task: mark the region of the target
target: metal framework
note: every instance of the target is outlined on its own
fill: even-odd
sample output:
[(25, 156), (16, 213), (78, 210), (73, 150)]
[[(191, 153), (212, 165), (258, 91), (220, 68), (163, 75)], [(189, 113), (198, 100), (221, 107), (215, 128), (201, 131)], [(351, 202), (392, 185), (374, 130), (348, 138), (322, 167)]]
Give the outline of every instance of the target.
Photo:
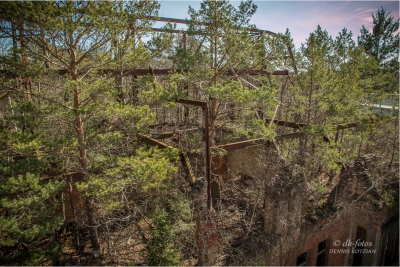
[[(189, 106), (202, 108), (202, 125), (194, 128), (185, 130), (186, 133), (202, 129), (203, 153), (191, 153), (180, 151), (179, 156), (183, 167), (187, 175), (188, 182), (192, 185), (196, 180), (193, 169), (190, 162), (190, 158), (204, 157), (204, 173), (207, 184), (207, 207), (211, 209), (211, 151), (216, 151), (222, 149), (226, 151), (230, 151), (263, 145), (272, 145), (271, 141), (264, 138), (253, 139), (210, 147), (209, 124), (209, 109), (208, 102), (204, 101), (194, 100), (188, 99), (178, 99), (172, 100), (176, 103), (184, 105), (184, 115), (187, 119), (189, 112)], [(160, 76), (183, 72), (179, 69), (157, 69), (149, 67), (148, 69), (125, 69), (121, 70), (107, 69), (98, 70), (98, 74), (103, 74), (110, 75), (114, 77), (134, 77), (147, 75)], [(299, 131), (281, 135), (275, 136), (274, 140), (278, 142), (289, 139), (300, 138), (306, 135), (301, 129), (310, 125), (273, 119), (265, 119), (265, 123), (273, 123), (280, 126), (294, 129)], [(281, 70), (277, 70), (271, 73), (264, 70), (233, 69), (233, 70), (224, 74), (237, 76), (244, 75), (278, 75), (287, 77), (282, 85), (281, 100), (282, 102), (282, 94), (289, 78), (290, 81), (289, 71), (287, 69)], [(154, 133), (150, 136), (139, 134), (138, 136), (141, 141), (151, 146), (155, 146), (161, 149), (170, 148), (174, 148), (156, 139), (162, 139), (174, 137), (175, 132), (162, 132), (160, 133)], [(182, 33), (183, 37), (180, 46), (186, 49), (186, 42), (188, 31), (178, 30), (171, 31), (158, 28), (152, 28), (154, 32), (165, 32)], [(274, 32), (258, 29), (248, 29), (249, 33), (256, 37), (265, 34), (276, 36)], [(171, 18), (161, 17), (156, 21), (186, 24), (190, 22), (186, 20)], [(337, 132), (335, 142), (338, 140), (339, 130), (356, 127), (358, 123), (349, 123), (345, 124), (336, 125)], [(297, 70), (291, 48), (287, 43), (287, 51), (293, 63), (294, 72), (297, 73)], [(0, 70), (0, 72), (6, 74), (10, 77), (14, 77), (17, 75), (7, 70)], [(68, 70), (63, 69), (59, 70), (54, 70), (54, 72), (60, 75), (66, 75)], [(68, 175), (76, 180), (80, 180), (80, 173)], [(26, 46), (26, 38), (20, 38), (21, 45)], [(7, 92), (0, 94), (0, 99), (6, 96)], [(184, 89), (188, 92), (188, 85), (186, 84)], [(328, 138), (324, 137), (325, 141), (329, 142)], [(28, 57), (24, 57), (25, 64)], [(158, 125), (154, 125), (150, 127), (155, 127)]]
[[(156, 20), (160, 22), (165, 22), (181, 24), (188, 24), (191, 22), (188, 20), (180, 19), (164, 17), (160, 17)], [(262, 34), (266, 34), (272, 36), (276, 36), (277, 34), (271, 31), (254, 28), (250, 29), (247, 29), (251, 35), (258, 36), (259, 38)], [(297, 68), (295, 63), (293, 54), (292, 49), (289, 43), (286, 44), (289, 56), (292, 60), (294, 64), (293, 63), (294, 72), (297, 73)], [(189, 32), (182, 30), (171, 30), (173, 31), (167, 30), (174, 33), (183, 33), (185, 38), (184, 39), (185, 44), (186, 42), (186, 34)], [(155, 32), (166, 32), (166, 30), (159, 28), (153, 28), (151, 29)], [(198, 34), (203, 34), (201, 33), (195, 33)]]

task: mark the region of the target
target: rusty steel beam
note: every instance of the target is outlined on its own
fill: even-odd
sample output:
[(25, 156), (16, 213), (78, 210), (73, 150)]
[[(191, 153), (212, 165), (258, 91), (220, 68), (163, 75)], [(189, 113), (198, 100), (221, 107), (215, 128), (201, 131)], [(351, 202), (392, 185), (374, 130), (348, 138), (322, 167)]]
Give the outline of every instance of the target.
[[(250, 34), (257, 36), (262, 34), (263, 33), (273, 36), (277, 34), (271, 31), (258, 29), (253, 28), (255, 29), (250, 29), (248, 30)], [(150, 28), (155, 32), (162, 32), (181, 33), (190, 33), (186, 30), (174, 30), (159, 28)], [(200, 35), (205, 35), (205, 33), (201, 32), (191, 32), (191, 34)], [(291, 54), (291, 51), (288, 53)]]
[(151, 28), (153, 32), (165, 32), (180, 33), (185, 33), (188, 31), (180, 30), (167, 30), (160, 28)]
[[(165, 22), (169, 22), (181, 24), (189, 24), (190, 22), (189, 20), (172, 18), (162, 17), (160, 17), (155, 19), (156, 21)], [(276, 33), (271, 31), (254, 28), (250, 29), (248, 29), (249, 33), (252, 34), (256, 34), (260, 36), (264, 33), (272, 36), (276, 36), (277, 34)], [(294, 64), (293, 65), (295, 73), (297, 74), (298, 72), (294, 58), (292, 50), (290, 43), (286, 44), (289, 55), (289, 57), (293, 60)], [(161, 32), (169, 31), (170, 30), (156, 29), (156, 31)], [(178, 33), (183, 32), (178, 30), (173, 30), (174, 33)], [(207, 25), (207, 23), (200, 23), (203, 25)], [(203, 34), (201, 33), (195, 33), (201, 35)]]
[(169, 18), (167, 17), (159, 17), (157, 20), (157, 21), (164, 22), (176, 23), (181, 24), (188, 24), (188, 21), (184, 19)]
[(194, 172), (191, 165), (189, 158), (185, 152), (181, 153), (180, 152), (180, 157), (182, 165), (187, 175), (188, 181), (191, 185), (195, 183), (196, 179)]
[[(227, 151), (232, 151), (245, 148), (262, 145), (264, 144), (268, 144), (272, 143), (264, 138), (259, 138), (257, 139), (247, 140), (238, 142), (221, 145), (214, 147), (210, 148), (213, 150), (217, 148), (219, 149), (223, 149)], [(294, 139), (303, 137), (308, 134), (304, 132), (299, 131), (301, 132), (297, 132), (275, 136), (274, 138), (277, 142), (282, 141), (288, 139)], [(347, 123), (349, 124), (338, 125), (338, 128), (343, 129), (354, 127), (358, 124), (354, 123)], [(329, 142), (330, 141), (324, 134), (323, 138), (325, 142)]]
[[(264, 138), (253, 139), (211, 147), (210, 148), (208, 139), (208, 147), (206, 142), (207, 136), (207, 131), (205, 131), (204, 140), (205, 145), (205, 149), (204, 154), (206, 161), (205, 167), (206, 175), (206, 179), (209, 178), (206, 173), (210, 170), (207, 166), (208, 159), (210, 159), (210, 155), (207, 156), (207, 151), (208, 153), (212, 150), (223, 149), (227, 151), (233, 151), (246, 148), (258, 146), (265, 144), (271, 144), (271, 141), (267, 140)], [(301, 132), (297, 132), (276, 136), (273, 138), (278, 142), (289, 139), (294, 139), (303, 137), (308, 134), (300, 131)], [(286, 122), (284, 121), (274, 120), (274, 123), (285, 126), (297, 129), (301, 127), (308, 126), (305, 124), (298, 124)], [(147, 137), (143, 136), (146, 143), (154, 146), (156, 145), (162, 148), (171, 147), (154, 139)], [(358, 123), (351, 123), (341, 124), (336, 126), (338, 130), (356, 127)], [(202, 157), (201, 153), (186, 153), (186, 158), (198, 158)], [(331, 142), (324, 134), (323, 138), (325, 142)], [(204, 117), (205, 123), (209, 119), (204, 116)], [(267, 119), (265, 120), (268, 122), (271, 120)], [(180, 153), (181, 158), (182, 160), (182, 153)], [(166, 134), (172, 134), (171, 132)], [(200, 101), (194, 101), (197, 102), (202, 102)]]
[[(186, 24), (186, 25), (190, 23), (190, 21), (189, 20), (172, 18), (164, 17), (159, 17), (157, 20), (157, 21), (162, 22), (167, 22), (181, 24)], [(254, 28), (250, 29), (249, 30), (248, 28), (249, 32), (261, 34), (264, 33), (271, 35), (275, 35), (277, 34), (271, 31)], [(201, 23), (202, 25), (206, 25), (206, 23)]]
[(165, 144), (155, 139), (149, 137), (142, 134), (138, 134), (138, 136), (142, 142), (143, 142), (149, 145), (159, 147), (157, 148), (163, 149), (168, 148), (172, 148), (174, 147)]
[(259, 145), (263, 144), (259, 142), (264, 142), (266, 141), (265, 138), (259, 138), (257, 139), (247, 140), (238, 142), (221, 145), (214, 147), (211, 148), (213, 149), (217, 149), (215, 148), (222, 149), (223, 149), (227, 151), (232, 151), (249, 147), (257, 145)]
[(200, 101), (184, 99), (176, 99), (175, 102), (178, 103), (196, 106), (201, 107), (203, 111), (203, 120), (204, 130), (203, 137), (204, 149), (203, 151), (205, 160), (204, 163), (205, 172), (205, 176), (207, 183), (207, 206), (210, 211), (211, 207), (211, 203), (212, 205), (211, 198), (211, 158), (210, 149), (209, 126), (209, 114), (208, 103), (204, 101)]
[(277, 34), (271, 31), (265, 30), (254, 28), (253, 29), (249, 29), (249, 32), (254, 33), (256, 33), (260, 34), (265, 33), (269, 35), (275, 36)]
[[(259, 138), (257, 139), (248, 140), (227, 144), (222, 145), (215, 147), (212, 149), (216, 148), (223, 149), (227, 151), (232, 151), (240, 149), (248, 148), (249, 147), (261, 145), (265, 144), (269, 144), (272, 142), (263, 138)], [(273, 138), (277, 141), (279, 141), (287, 139), (293, 139), (302, 137), (306, 135), (306, 133), (304, 132), (294, 132), (296, 133), (292, 133), (276, 136)]]
[[(270, 143), (271, 145), (271, 141), (267, 140), (264, 138), (260, 138), (256, 139), (248, 140), (227, 144), (222, 145), (215, 147), (210, 148), (213, 149), (223, 149), (229, 152), (229, 151), (233, 151), (246, 148), (258, 146), (265, 144), (269, 145)], [(274, 138), (277, 142), (287, 139), (293, 139), (302, 137), (306, 135), (306, 133), (304, 132), (294, 132), (296, 133), (292, 133), (276, 136)]]
[(186, 99), (178, 99), (174, 100), (174, 102), (184, 104), (196, 106), (202, 107), (206, 107), (208, 106), (207, 102), (203, 101), (199, 101)]
[[(161, 149), (168, 148), (175, 148), (152, 138), (142, 134), (138, 134), (141, 141), (151, 146), (156, 146)], [(186, 152), (187, 157), (192, 158), (200, 158), (203, 156), (202, 154), (193, 152), (194, 153)], [(183, 153), (178, 153), (181, 154)]]
[[(221, 149), (228, 151), (232, 151), (260, 145), (267, 143), (271, 143), (264, 138), (259, 138), (255, 139), (248, 140), (232, 143), (221, 145), (209, 148), (212, 150)], [(295, 132), (291, 133), (277, 136), (274, 137), (277, 142), (288, 139), (294, 139), (306, 136), (306, 132)], [(354, 123), (344, 124), (338, 125), (338, 129), (343, 129), (355, 127), (358, 124)], [(190, 158), (196, 158), (201, 157), (201, 154), (197, 153), (189, 153), (186, 155)], [(297, 129), (299, 129), (298, 125), (292, 125), (288, 126), (286, 121), (285, 127), (286, 126)], [(329, 139), (324, 135), (324, 141), (329, 142)], [(277, 122), (281, 123), (284, 121), (279, 121)], [(167, 134), (172, 134), (171, 132)], [(306, 126), (305, 124), (302, 125)]]
[[(161, 33), (165, 32), (178, 34), (182, 33), (185, 34), (189, 34), (189, 32), (186, 30), (174, 30), (158, 28), (152, 28), (150, 29), (154, 32), (163, 32)], [(198, 35), (202, 36), (205, 36), (206, 34), (202, 32), (190, 32), (191, 35), (192, 34)]]

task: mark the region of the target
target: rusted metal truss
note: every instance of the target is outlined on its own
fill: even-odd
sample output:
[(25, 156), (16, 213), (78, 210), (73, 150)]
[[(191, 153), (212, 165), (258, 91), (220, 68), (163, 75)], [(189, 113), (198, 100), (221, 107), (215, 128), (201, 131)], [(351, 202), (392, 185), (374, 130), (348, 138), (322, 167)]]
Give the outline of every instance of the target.
[[(200, 107), (203, 111), (203, 140), (204, 146), (203, 150), (204, 162), (205, 176), (207, 183), (207, 205), (210, 210), (211, 206), (211, 157), (210, 152), (209, 129), (209, 114), (208, 103), (205, 101), (201, 101), (185, 99), (175, 99), (174, 102), (187, 105)], [(189, 159), (189, 155), (181, 152), (180, 156), (182, 164), (187, 174), (188, 180), (191, 184), (195, 182), (195, 177)], [(162, 149), (165, 148), (173, 148), (157, 140), (150, 137), (139, 134), (140, 139), (144, 142), (150, 145), (155, 146)]]
[[(104, 75), (110, 75), (114, 77), (140, 76), (151, 75), (159, 76), (163, 75), (167, 75), (175, 73), (182, 73), (182, 70), (178, 69), (129, 69), (117, 70), (107, 69), (98, 70), (98, 73)], [(284, 76), (289, 74), (288, 70), (277, 70), (272, 73), (264, 70), (236, 70), (233, 72), (237, 75), (273, 75)], [(14, 78), (19, 76), (17, 74), (9, 70), (0, 70), (0, 73), (4, 74), (10, 78)], [(60, 75), (65, 75), (69, 73), (69, 71), (65, 69), (60, 70), (56, 70), (54, 71)], [(226, 72), (225, 75), (234, 75), (230, 72)]]
[[(227, 151), (232, 151), (245, 148), (262, 145), (268, 145), (272, 142), (263, 138), (259, 138), (257, 139), (245, 140), (243, 141), (232, 143), (211, 147), (210, 148), (211, 151), (216, 150), (223, 149)], [(304, 137), (308, 133), (299, 131), (299, 132), (290, 133), (276, 136), (274, 138), (275, 141), (278, 142), (289, 139), (294, 139)], [(310, 126), (309, 125), (301, 123), (288, 122), (279, 120), (273, 120), (272, 122), (274, 123), (278, 125), (292, 128), (296, 129), (300, 129), (302, 127)], [(359, 123), (352, 122), (343, 124), (335, 125), (337, 130), (340, 130), (357, 127)], [(149, 140), (146, 141), (148, 144), (162, 148), (171, 147), (152, 138), (147, 137)], [(187, 155), (189, 157), (199, 157), (202, 155), (197, 153), (192, 153)], [(199, 101), (195, 101), (199, 107), (200, 106), (207, 102)], [(174, 133), (169, 133), (165, 135), (160, 134), (160, 136), (167, 138)], [(179, 100), (181, 104), (187, 101), (193, 101), (191, 100)], [(271, 119), (265, 119), (266, 123), (271, 122)], [(329, 141), (330, 139), (324, 138), (325, 141)]]
[[(296, 129), (300, 129), (303, 127), (313, 126), (302, 123), (298, 123), (275, 120), (265, 119), (266, 124), (267, 123), (274, 123), (277, 125), (291, 128)], [(336, 127), (336, 131), (335, 142), (339, 141), (338, 140), (339, 130), (343, 130), (345, 129), (357, 127), (360, 123), (353, 122), (352, 123), (348, 123), (335, 125), (331, 125), (331, 126)], [(292, 133), (275, 137), (275, 140), (280, 141), (278, 140), (291, 139), (298, 138), (302, 137), (306, 135), (306, 133), (302, 132), (294, 132), (296, 133)], [(330, 142), (330, 140), (326, 135), (322, 135), (325, 142)]]
[[(162, 17), (155, 19), (160, 22), (165, 22), (181, 24), (186, 24), (186, 25), (190, 24), (190, 21), (188, 20), (172, 18)], [(271, 36), (275, 36), (278, 34), (271, 31), (254, 28), (250, 29), (247, 29), (250, 34), (254, 36), (261, 36), (262, 34), (266, 34)], [(291, 46), (288, 42), (286, 45), (289, 56), (293, 62), (293, 67), (296, 74), (298, 73)], [(158, 28), (152, 28), (153, 31), (158, 32), (164, 32), (181, 33), (186, 34), (189, 32), (182, 30), (170, 30)], [(197, 33), (191, 33), (194, 34), (201, 35), (204, 33), (199, 32)], [(200, 23), (201, 24), (206, 25), (206, 23)], [(200, 22), (194, 22), (198, 24)]]
[[(156, 20), (160, 22), (165, 22), (181, 24), (190, 24), (190, 20), (172, 18), (164, 17), (160, 17), (157, 19)], [(265, 33), (271, 35), (276, 35), (276, 33), (270, 31), (253, 28), (248, 30), (248, 31), (252, 33), (256, 33), (260, 34)], [(206, 25), (206, 23), (202, 23), (200, 24)], [(199, 24), (198, 21), (197, 24)]]

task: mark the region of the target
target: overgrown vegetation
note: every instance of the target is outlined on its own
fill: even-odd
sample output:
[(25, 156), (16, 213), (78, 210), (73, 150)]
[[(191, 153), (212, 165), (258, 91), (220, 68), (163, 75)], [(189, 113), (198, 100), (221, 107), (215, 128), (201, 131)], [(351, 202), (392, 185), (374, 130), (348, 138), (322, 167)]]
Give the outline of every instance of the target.
[[(150, 28), (157, 18), (159, 5), (156, 1), (75, 1), (5, 2), (0, 5), (0, 29), (7, 52), (0, 56), (0, 264), (54, 265), (62, 253), (72, 255), (90, 255), (87, 264), (195, 265), (196, 259), (195, 230), (190, 190), (179, 162), (180, 152), (204, 152), (202, 134), (203, 121), (201, 109), (190, 109), (174, 102), (178, 98), (206, 101), (210, 111), (210, 137), (212, 146), (261, 137), (273, 144), (282, 169), (293, 166), (300, 170), (297, 175), (304, 177), (313, 207), (305, 207), (309, 213), (325, 203), (328, 189), (324, 174), (331, 179), (347, 164), (366, 154), (380, 155), (378, 167), (370, 172), (376, 187), (384, 194), (388, 204), (398, 204), (398, 121), (399, 35), (399, 24), (381, 7), (374, 16), (374, 30), (371, 34), (364, 26), (356, 44), (350, 31), (343, 29), (335, 39), (318, 26), (299, 50), (295, 50), (289, 33), (249, 35), (249, 30), (257, 27), (248, 23), (258, 7), (248, 0), (235, 8), (227, 1), (211, 1), (205, 0), (199, 10), (189, 9), (188, 31), (184, 34), (173, 34), (174, 25), (167, 24), (164, 33), (153, 33)], [(265, 194), (265, 180), (255, 179), (257, 193), (244, 205), (246, 228), (242, 237), (250, 239), (263, 219), (259, 209)], [(238, 177), (222, 190), (219, 205), (221, 219), (227, 213), (242, 218), (237, 207), (243, 204), (233, 196), (243, 196), (233, 189), (239, 183), (248, 183)], [(148, 146), (139, 140), (143, 134), (153, 135), (172, 132), (172, 138), (163, 141), (174, 148), (160, 149)], [(276, 136), (292, 132), (265, 119), (293, 122), (299, 124), (299, 138), (279, 141)], [(240, 250), (228, 243), (239, 236), (227, 234), (221, 241), (223, 258), (228, 259)], [(171, 69), (168, 76), (130, 74), (147, 69)], [(266, 171), (268, 155), (256, 155), (253, 162)], [(196, 176), (203, 176), (201, 159), (191, 159)], [(382, 110), (374, 106), (389, 99), (393, 110)], [(289, 76), (270, 75), (275, 71), (283, 71), (282, 66), (289, 70)], [(215, 158), (226, 155), (226, 151), (213, 150)], [(352, 122), (358, 123), (355, 127), (339, 127)], [(143, 37), (151, 34), (151, 40), (143, 42)]]

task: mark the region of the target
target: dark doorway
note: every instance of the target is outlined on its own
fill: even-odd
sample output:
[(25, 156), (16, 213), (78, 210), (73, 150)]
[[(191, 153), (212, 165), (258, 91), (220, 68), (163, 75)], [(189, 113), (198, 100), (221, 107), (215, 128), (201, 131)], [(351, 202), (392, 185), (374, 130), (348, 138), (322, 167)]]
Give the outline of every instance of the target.
[[(357, 230), (356, 241), (360, 241), (362, 242), (358, 242), (356, 247), (354, 249), (357, 251), (359, 251), (363, 249), (363, 246), (361, 245), (357, 245), (365, 241), (366, 233), (366, 229), (362, 227), (357, 227)], [(357, 253), (354, 253), (353, 264), (353, 266), (362, 266), (362, 259), (363, 253), (359, 252), (355, 252)]]
[(319, 242), (318, 248), (317, 261), (316, 266), (325, 266), (326, 264), (326, 252), (327, 240), (325, 240), (320, 243)]
[(399, 218), (393, 218), (382, 226), (382, 233), (379, 251), (379, 260), (378, 265), (381, 266), (390, 266), (388, 265), (398, 266), (399, 260), (399, 225), (398, 227), (399, 222)]

